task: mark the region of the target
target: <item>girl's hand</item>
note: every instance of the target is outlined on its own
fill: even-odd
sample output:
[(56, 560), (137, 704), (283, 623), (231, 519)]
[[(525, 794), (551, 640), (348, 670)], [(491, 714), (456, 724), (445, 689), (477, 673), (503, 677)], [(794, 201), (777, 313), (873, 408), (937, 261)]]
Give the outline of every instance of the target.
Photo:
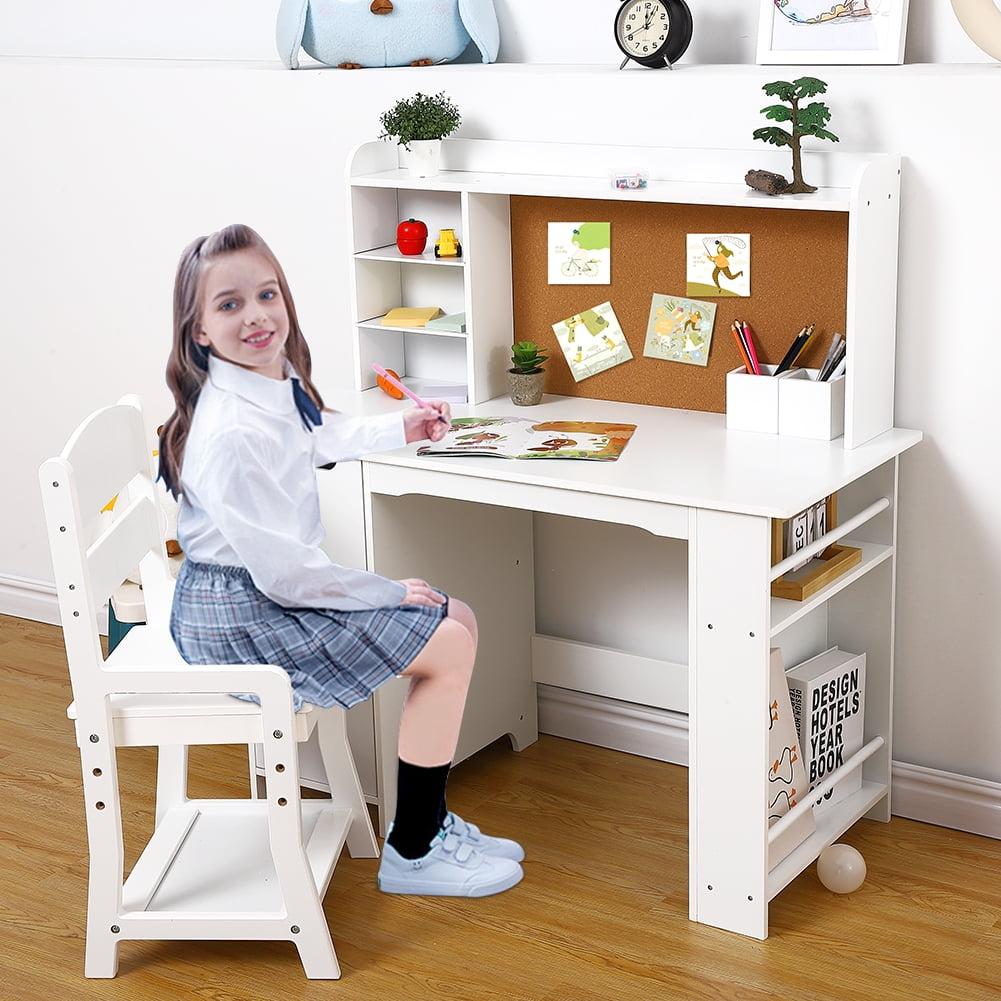
[[(404, 412), (404, 424), (407, 443), (426, 440), (434, 442), (440, 441), (444, 437), (450, 426), (451, 409), (448, 403), (443, 401), (428, 401), (429, 405), (424, 408), (418, 407), (412, 408)], [(438, 420), (439, 415), (445, 417), (445, 422)]]
[(401, 604), (411, 604), (433, 606), (444, 604), (445, 599), (441, 594), (431, 588), (427, 582), (421, 579), (404, 579), (397, 581), (406, 587), (407, 592)]

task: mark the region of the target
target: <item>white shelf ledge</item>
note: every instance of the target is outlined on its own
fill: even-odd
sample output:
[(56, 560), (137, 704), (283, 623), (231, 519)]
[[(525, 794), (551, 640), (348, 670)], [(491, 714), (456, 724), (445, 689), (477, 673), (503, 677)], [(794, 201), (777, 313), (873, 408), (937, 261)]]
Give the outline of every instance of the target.
[(358, 260), (370, 260), (412, 264), (462, 268), (465, 264), (465, 260), (461, 258), (436, 258), (432, 250), (419, 255), (404, 255), (395, 244), (355, 253), (354, 258)]
[(742, 183), (699, 182), (651, 180), (647, 188), (623, 191), (613, 188), (609, 177), (576, 177), (530, 174), (445, 170), (431, 179), (412, 178), (406, 169), (398, 168), (353, 176), (350, 184), (359, 187), (380, 187), (440, 191), (466, 191), (488, 194), (505, 194), (629, 201), (750, 207), (792, 210), (848, 212), (851, 204), (851, 189), (841, 187), (820, 188), (815, 194), (774, 197), (752, 190)]
[[(363, 390), (356, 394), (350, 402), (350, 412), (360, 416), (368, 416), (391, 412), (398, 409), (407, 408), (413, 405), (408, 399), (398, 400), (391, 397), (377, 386)], [(404, 376), (401, 380), (405, 386), (423, 398), (429, 398), (428, 387), (460, 387), (466, 391), (466, 384), (442, 379), (432, 379)], [(460, 404), (451, 404), (453, 410), (466, 405)]]
[(381, 322), (383, 316), (378, 316), (357, 322), (357, 326), (364, 328), (409, 333), (425, 334), (431, 336), (439, 336), (466, 339), (468, 335), (468, 327), (466, 332), (458, 332), (422, 327), (409, 327), (385, 325)]
[(768, 899), (771, 900), (819, 856), (823, 849), (833, 844), (858, 820), (885, 796), (888, 788), (886, 784), (863, 781), (861, 788), (846, 799), (825, 810), (816, 820), (816, 831), (796, 848), (768, 874), (767, 887)]
[(840, 544), (862, 549), (862, 559), (860, 563), (808, 599), (801, 601), (779, 598), (771, 598), (771, 630), (770, 635), (772, 639), (813, 610), (847, 587), (892, 556), (894, 551), (893, 547), (880, 544), (843, 539)]

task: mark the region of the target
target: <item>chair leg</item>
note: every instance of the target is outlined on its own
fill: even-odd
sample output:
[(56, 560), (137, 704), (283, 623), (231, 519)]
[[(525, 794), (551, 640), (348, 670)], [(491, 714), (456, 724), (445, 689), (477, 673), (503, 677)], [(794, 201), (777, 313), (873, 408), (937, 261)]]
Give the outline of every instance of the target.
[(99, 922), (88, 918), (85, 948), (85, 978), (113, 978), (117, 976), (119, 961), (119, 939), (103, 921)]
[(375, 858), (379, 856), (379, 848), (361, 787), (347, 735), (345, 710), (338, 708), (316, 709), (319, 714), (317, 721), (317, 739), (332, 799), (336, 803), (352, 810), (352, 821), (345, 839), (351, 858)]
[(172, 807), (182, 805), (187, 799), (188, 749), (186, 745), (160, 745), (158, 749), (155, 822), (158, 827), (163, 818)]
[(303, 966), (307, 979), (339, 979), (341, 975), (339, 966), (324, 914), (320, 907), (318, 918), (301, 925), (298, 933), (293, 938)]

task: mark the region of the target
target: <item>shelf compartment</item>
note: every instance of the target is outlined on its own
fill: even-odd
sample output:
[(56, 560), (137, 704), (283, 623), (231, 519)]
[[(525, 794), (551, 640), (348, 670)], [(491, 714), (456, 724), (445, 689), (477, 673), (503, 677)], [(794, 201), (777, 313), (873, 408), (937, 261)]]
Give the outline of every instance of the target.
[(861, 788), (841, 802), (829, 807), (816, 819), (816, 831), (769, 872), (767, 880), (767, 896), (770, 901), (808, 866), (818, 858), (823, 849), (835, 843), (855, 822), (861, 818), (887, 794), (888, 786), (884, 783), (863, 781)]
[(771, 598), (771, 628), (770, 635), (773, 639), (802, 618), (894, 555), (894, 547), (868, 542), (845, 539), (843, 544), (863, 550), (861, 562), (829, 585), (804, 601), (797, 601), (780, 598)]
[(380, 316), (375, 316), (365, 320), (357, 321), (356, 326), (364, 328), (398, 332), (403, 333), (467, 339), (469, 335), (468, 327), (466, 332), (457, 332), (421, 327), (404, 327), (383, 325), (381, 321), (385, 313)]
[[(465, 267), (465, 258), (436, 258), (433, 253), (433, 249), (425, 251), (422, 255), (403, 255), (395, 244), (392, 244), (353, 254), (356, 260), (371, 260), (410, 264), (426, 265), (446, 267)], [(429, 233), (429, 244), (434, 245)]]

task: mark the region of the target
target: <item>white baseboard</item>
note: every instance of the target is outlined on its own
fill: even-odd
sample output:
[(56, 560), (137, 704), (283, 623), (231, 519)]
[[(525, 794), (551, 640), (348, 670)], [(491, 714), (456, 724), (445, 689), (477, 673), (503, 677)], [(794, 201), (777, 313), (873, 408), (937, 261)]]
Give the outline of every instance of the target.
[(688, 762), (688, 714), (624, 702), (542, 684), (537, 684), (539, 731), (549, 734), (686, 766)]
[[(686, 766), (688, 762), (688, 720), (685, 714), (632, 704), (541, 684), (538, 688), (540, 732)], [(895, 761), (892, 766), (891, 810), (893, 815), (1001, 840), (1001, 784)]]
[[(12, 616), (55, 625), (61, 624), (57, 595), (54, 583), (45, 581), (8, 575), (0, 575), (0, 614)], [(103, 635), (108, 635), (108, 612), (106, 603), (97, 613), (99, 632)]]
[[(540, 732), (686, 766), (688, 762), (688, 720), (686, 714), (609, 699), (546, 685), (538, 684)], [(893, 761), (891, 810), (894, 815), (1001, 840), (1001, 784), (910, 764)], [(55, 586), (48, 582), (6, 575), (0, 577), (0, 614), (58, 625), (60, 621)], [(107, 606), (99, 610), (99, 630), (107, 636)]]
[(891, 811), (895, 815), (1001, 840), (1001, 784), (920, 766), (894, 761), (892, 772)]

